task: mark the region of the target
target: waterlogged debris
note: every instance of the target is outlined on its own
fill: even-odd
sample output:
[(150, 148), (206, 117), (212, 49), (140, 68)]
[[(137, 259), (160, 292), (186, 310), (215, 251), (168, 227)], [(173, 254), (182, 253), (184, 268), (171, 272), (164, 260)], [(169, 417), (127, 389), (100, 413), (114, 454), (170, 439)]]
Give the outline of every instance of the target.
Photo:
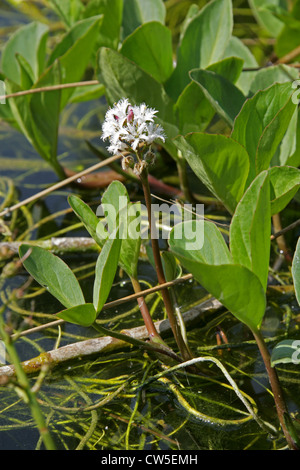
[[(51, 365), (51, 367), (79, 357), (86, 357), (93, 354), (108, 353), (126, 347), (124, 341), (109, 336), (94, 338), (63, 346), (26, 361), (21, 364), (26, 370), (27, 373), (34, 373), (38, 371), (45, 362)], [(214, 299), (210, 299), (182, 314), (186, 325), (193, 324), (205, 311), (217, 309), (221, 307), (220, 303)], [(144, 340), (148, 338), (146, 327), (142, 326), (126, 330), (124, 329), (121, 333), (137, 339)], [(170, 325), (168, 320), (162, 320), (154, 323), (160, 334), (167, 334), (170, 329)], [(13, 366), (9, 365), (0, 367), (0, 377), (4, 376), (13, 377), (15, 372)]]

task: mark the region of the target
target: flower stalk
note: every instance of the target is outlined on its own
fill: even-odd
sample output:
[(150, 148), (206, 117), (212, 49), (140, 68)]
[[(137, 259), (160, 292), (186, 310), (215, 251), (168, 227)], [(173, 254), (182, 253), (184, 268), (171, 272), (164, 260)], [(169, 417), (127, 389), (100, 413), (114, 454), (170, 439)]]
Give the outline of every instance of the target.
[[(166, 281), (163, 269), (157, 237), (155, 233), (156, 229), (152, 219), (151, 197), (148, 174), (148, 167), (154, 163), (155, 159), (155, 155), (152, 151), (151, 146), (156, 140), (166, 141), (163, 129), (160, 125), (154, 123), (154, 118), (157, 111), (149, 107), (144, 104), (132, 106), (127, 99), (121, 99), (113, 108), (109, 108), (106, 114), (102, 129), (103, 130), (102, 139), (109, 141), (108, 151), (116, 155), (129, 152), (122, 160), (122, 166), (123, 170), (132, 170), (140, 180), (142, 185), (147, 209), (152, 248), (155, 262), (155, 266), (159, 284), (164, 284)], [(162, 291), (162, 296), (172, 330), (180, 352), (184, 360), (191, 359), (191, 355), (185, 342), (182, 336), (180, 328), (175, 316), (173, 304), (168, 289), (163, 288)], [(152, 332), (152, 337), (157, 339), (158, 337), (153, 329), (152, 321), (148, 314), (145, 310), (141, 310), (148, 329)], [(143, 306), (143, 300), (141, 296), (139, 304)], [(135, 290), (139, 288), (136, 284)]]
[[(164, 284), (166, 281), (162, 264), (158, 241), (156, 234), (156, 228), (153, 223), (152, 217), (151, 200), (151, 196), (148, 178), (148, 172), (146, 167), (144, 167), (140, 175), (140, 179), (142, 184), (147, 211), (150, 232), (151, 242), (155, 266), (156, 271), (159, 284)], [(170, 295), (169, 290), (166, 288), (162, 290), (162, 294), (163, 300), (174, 337), (184, 360), (192, 359), (190, 353), (182, 336), (180, 328), (175, 316), (173, 304)]]

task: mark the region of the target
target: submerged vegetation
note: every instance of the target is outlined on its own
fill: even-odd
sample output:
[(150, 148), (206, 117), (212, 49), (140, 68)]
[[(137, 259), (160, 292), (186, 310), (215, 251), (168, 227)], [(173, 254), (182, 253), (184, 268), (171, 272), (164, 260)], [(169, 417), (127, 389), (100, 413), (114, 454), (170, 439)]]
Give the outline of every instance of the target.
[(300, 2), (218, 0), (206, 1), (143, 0), (1, 1), (0, 46), (0, 120), (1, 124), (0, 183), (0, 449), (177, 450), (299, 450), (300, 274), (299, 210), (300, 162), (299, 129), (299, 58)]

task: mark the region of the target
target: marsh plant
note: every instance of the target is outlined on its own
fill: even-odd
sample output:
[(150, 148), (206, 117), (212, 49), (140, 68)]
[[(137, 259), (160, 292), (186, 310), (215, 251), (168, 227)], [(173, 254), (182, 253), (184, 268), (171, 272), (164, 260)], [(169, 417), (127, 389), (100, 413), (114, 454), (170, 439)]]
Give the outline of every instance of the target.
[[(174, 351), (163, 341), (156, 329), (144, 299), (137, 275), (137, 269), (141, 244), (140, 203), (131, 203), (126, 188), (121, 182), (113, 182), (104, 193), (101, 201), (105, 218), (104, 224), (83, 201), (74, 195), (68, 197), (71, 206), (101, 249), (97, 262), (93, 293), (93, 303), (86, 303), (81, 289), (72, 271), (57, 257), (41, 248), (21, 245), (20, 256), (24, 257), (29, 250), (29, 255), (24, 261), (25, 268), (40, 284), (48, 289), (65, 307), (56, 317), (84, 326), (92, 326), (101, 333), (111, 335), (137, 346), (144, 348), (169, 360), (184, 362), (197, 373), (197, 361), (187, 342), (174, 311), (174, 305), (168, 288), (162, 288), (163, 301), (178, 349)], [(266, 293), (269, 263), (272, 203), (271, 198), (272, 170), (262, 170), (253, 180), (238, 203), (230, 225), (229, 248), (219, 229), (214, 223), (198, 217), (180, 222), (178, 226), (185, 227), (178, 237), (178, 227), (174, 226), (170, 232), (168, 253), (174, 270), (178, 262), (236, 317), (250, 329), (260, 350), (270, 382), (281, 427), (290, 448), (298, 449), (298, 441), (285, 402), (284, 396), (261, 331), (261, 327), (266, 308)], [(123, 99), (108, 110), (104, 124), (102, 138), (109, 141), (109, 152), (121, 154), (123, 168), (138, 175), (142, 184), (146, 206), (153, 259), (159, 285), (164, 285), (171, 277), (167, 277), (157, 235), (157, 229), (154, 222), (148, 178), (148, 166), (152, 165), (155, 157), (151, 147), (155, 141), (164, 140), (163, 128), (154, 122), (156, 111), (144, 105), (132, 106), (127, 99)], [(140, 292), (139, 305), (151, 342), (143, 342), (106, 329), (96, 322), (107, 299), (116, 275), (118, 266), (122, 267), (129, 277), (136, 292)], [(193, 246), (191, 250), (191, 233), (194, 237)], [(282, 194), (277, 194), (278, 200)]]
[[(56, 28), (48, 28), (48, 21), (32, 21), (22, 26), (8, 38), (1, 51), (0, 118), (21, 133), (61, 180), (72, 172), (65, 159), (58, 156), (59, 128), (63, 111), (69, 106), (102, 98), (100, 121), (104, 121), (100, 140), (97, 128), (97, 145), (87, 142), (90, 149), (114, 170), (103, 183), (103, 171), (90, 180), (97, 189), (97, 211), (93, 210), (88, 200), (72, 191), (68, 198), (69, 206), (89, 234), (96, 248), (96, 264), (91, 293), (86, 293), (74, 272), (61, 257), (25, 238), (33, 229), (19, 235), (19, 257), (28, 273), (59, 302), (60, 307), (54, 318), (85, 328), (92, 328), (95, 335), (114, 338), (147, 354), (152, 365), (159, 364), (161, 377), (180, 369), (205, 379), (212, 369), (204, 367), (209, 360), (220, 369), (247, 410), (246, 420), (255, 419), (267, 435), (283, 436), (289, 449), (300, 449), (295, 420), (286, 404), (285, 394), (277, 374), (277, 365), (286, 364), (299, 365), (299, 342), (292, 337), (278, 342), (270, 352), (263, 333), (263, 324), (268, 306), (267, 291), (271, 274), (271, 254), (275, 244), (282, 242), (281, 235), (298, 226), (300, 221), (282, 231), (278, 219), (291, 202), (299, 203), (300, 172), (299, 129), (299, 64), (289, 63), (299, 56), (299, 2), (288, 2), (286, 7), (267, 2), (262, 12), (258, 2), (251, 2), (251, 11), (264, 31), (276, 42), (272, 53), (280, 59), (269, 67), (268, 56), (262, 68), (247, 45), (233, 33), (233, 2), (229, 0), (212, 0), (202, 8), (193, 4), (183, 18), (180, 33), (175, 35), (166, 24), (166, 3), (161, 0), (51, 1), (46, 4), (59, 18), (63, 31), (56, 35)], [(276, 429), (270, 429), (238, 388), (222, 363), (222, 357), (200, 356), (194, 342), (191, 346), (171, 284), (182, 279), (185, 271), (247, 331), (260, 352), (271, 387), (278, 418)], [(148, 338), (143, 340), (112, 328), (100, 319), (119, 272), (123, 273), (134, 293)], [(170, 342), (160, 335), (146, 300), (140, 278), (141, 256), (154, 269), (156, 282), (161, 294), (163, 312), (154, 312), (166, 316), (173, 335)], [(46, 429), (39, 405), (15, 353), (14, 346), (5, 324), (3, 307), (0, 318), (1, 336), (18, 376), (17, 391), (29, 405), (41, 433)], [(13, 194), (12, 185), (0, 178), (0, 192), (8, 195), (0, 213), (1, 234), (13, 242), (17, 230), (10, 230)], [(296, 302), (300, 305), (300, 239), (289, 264)], [(205, 213), (203, 201), (219, 205), (226, 216), (226, 227)], [(171, 187), (154, 175), (161, 162), (176, 175), (176, 184)], [(157, 189), (163, 189), (167, 199), (164, 215), (160, 214), (153, 196)], [(188, 410), (188, 414), (206, 422), (205, 416), (187, 404), (172, 384), (179, 402)], [(47, 448), (53, 448), (51, 437), (47, 432), (43, 439)], [(23, 208), (22, 216), (33, 226), (31, 215)], [(138, 189), (133, 196), (126, 182), (132, 182)], [(77, 189), (85, 188), (82, 179), (76, 178)], [(172, 206), (168, 203), (173, 195), (177, 199)], [(225, 424), (220, 417), (211, 422)]]

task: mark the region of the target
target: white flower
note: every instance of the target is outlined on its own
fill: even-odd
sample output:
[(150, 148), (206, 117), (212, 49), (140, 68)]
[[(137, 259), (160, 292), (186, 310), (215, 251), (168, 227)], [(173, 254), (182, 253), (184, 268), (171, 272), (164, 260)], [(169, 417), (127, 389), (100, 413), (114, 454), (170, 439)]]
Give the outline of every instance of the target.
[(146, 106), (146, 104), (136, 105), (131, 105), (128, 99), (122, 99), (107, 111), (102, 128), (102, 140), (109, 140), (108, 152), (118, 155), (125, 151), (131, 151), (136, 152), (138, 148), (142, 145), (149, 147), (155, 140), (159, 139), (165, 142), (165, 136), (162, 126), (154, 124), (154, 119), (157, 112), (156, 110)]

